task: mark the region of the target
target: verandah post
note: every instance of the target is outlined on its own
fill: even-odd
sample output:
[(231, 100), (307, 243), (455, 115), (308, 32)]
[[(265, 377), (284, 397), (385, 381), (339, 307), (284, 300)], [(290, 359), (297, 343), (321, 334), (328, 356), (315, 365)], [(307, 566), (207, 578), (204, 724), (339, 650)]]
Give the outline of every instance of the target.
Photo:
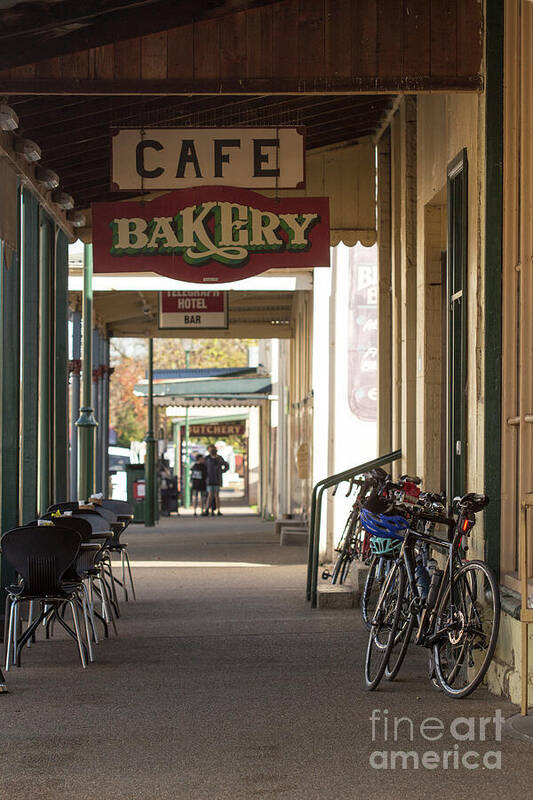
[(94, 492), (95, 468), (95, 431), (98, 424), (94, 416), (94, 411), (91, 405), (92, 379), (92, 335), (93, 295), (92, 282), (93, 268), (92, 245), (84, 245), (84, 277), (83, 300), (83, 350), (82, 383), (83, 391), (82, 400), (83, 404), (80, 410), (80, 415), (76, 423), (78, 430), (78, 499), (85, 500)]
[(155, 458), (156, 442), (154, 434), (153, 393), (153, 338), (148, 339), (148, 427), (145, 439), (146, 446), (145, 463), (145, 527), (151, 527), (155, 525), (155, 504), (156, 500), (155, 481)]

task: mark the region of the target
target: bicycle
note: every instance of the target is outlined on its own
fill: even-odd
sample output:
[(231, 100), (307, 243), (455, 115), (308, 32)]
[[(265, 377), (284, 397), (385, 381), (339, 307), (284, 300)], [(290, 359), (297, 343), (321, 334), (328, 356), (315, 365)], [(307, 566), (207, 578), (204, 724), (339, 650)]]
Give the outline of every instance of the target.
[[(370, 535), (370, 544), (371, 558), (361, 599), (361, 609), (363, 622), (369, 631), (371, 627), (371, 622), (383, 584), (394, 560), (398, 556), (401, 541), (390, 538), (383, 538), (378, 535)], [(376, 500), (381, 503), (386, 498), (393, 502), (417, 502), (421, 494), (419, 487), (421, 478), (402, 475), (396, 483), (392, 482), (390, 476), (377, 485), (367, 500), (366, 505), (372, 505)]]
[[(447, 695), (456, 698), (466, 697), (479, 685), (486, 673), (493, 655), (499, 630), (500, 602), (498, 583), (492, 570), (482, 561), (463, 561), (461, 550), (463, 537), (468, 536), (475, 524), (475, 515), (489, 503), (486, 496), (469, 493), (456, 501), (457, 518), (416, 508), (410, 509), (400, 508), (401, 513), (393, 515), (377, 514), (361, 509), (361, 522), (378, 531), (381, 536), (403, 540), (400, 551), (385, 580), (371, 623), (365, 663), (365, 680), (369, 690), (376, 689), (386, 672), (390, 680), (398, 674), (416, 626), (415, 643), (431, 650), (431, 669), (434, 680)], [(445, 569), (432, 568), (426, 597), (417, 576), (417, 554), (422, 546), (439, 549), (448, 554)], [(421, 522), (448, 526), (448, 541), (415, 527)]]

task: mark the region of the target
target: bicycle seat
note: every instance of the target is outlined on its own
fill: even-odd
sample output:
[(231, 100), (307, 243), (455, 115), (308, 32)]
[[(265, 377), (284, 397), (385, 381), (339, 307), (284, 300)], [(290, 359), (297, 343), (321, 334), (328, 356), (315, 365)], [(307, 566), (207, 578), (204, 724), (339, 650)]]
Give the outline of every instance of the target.
[(489, 503), (489, 499), (487, 495), (485, 495), (474, 493), (467, 493), (460, 498), (458, 503), (461, 508), (466, 508), (474, 512), (479, 512)]
[(410, 476), (406, 474), (405, 474), (401, 476), (400, 475), (399, 481), (403, 483), (404, 482), (409, 482), (417, 486), (421, 484), (422, 480), (420, 477), (416, 476)]

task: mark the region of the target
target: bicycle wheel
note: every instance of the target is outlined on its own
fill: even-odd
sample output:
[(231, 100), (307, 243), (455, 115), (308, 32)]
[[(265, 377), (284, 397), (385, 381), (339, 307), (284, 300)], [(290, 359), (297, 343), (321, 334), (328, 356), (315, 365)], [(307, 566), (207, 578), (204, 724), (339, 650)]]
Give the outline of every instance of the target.
[(498, 583), (492, 570), (481, 561), (472, 561), (464, 564), (455, 575), (452, 590), (449, 586), (443, 596), (436, 615), (436, 632), (443, 631), (433, 648), (436, 679), (445, 693), (454, 698), (466, 697), (480, 684), (488, 668), (494, 652), (498, 635), (500, 615), (500, 599)]
[(350, 555), (347, 550), (344, 550), (339, 553), (333, 570), (331, 583), (334, 584), (338, 583), (342, 585), (346, 579), (351, 561)]
[(411, 606), (412, 596), (409, 585), (407, 584), (403, 597), (395, 640), (391, 648), (385, 672), (385, 678), (389, 681), (394, 680), (398, 673), (403, 663), (409, 645), (411, 640), (412, 633), (416, 623), (416, 615), (410, 611)]
[(363, 622), (369, 631), (371, 628), (371, 622), (376, 609), (381, 590), (391, 565), (391, 560), (379, 555), (374, 555), (371, 561), (361, 599), (361, 610)]
[(388, 661), (391, 649), (395, 640), (405, 587), (405, 570), (401, 562), (395, 562), (391, 568), (384, 583), (371, 624), (365, 662), (365, 679), (368, 690), (374, 690), (378, 686), (384, 674)]

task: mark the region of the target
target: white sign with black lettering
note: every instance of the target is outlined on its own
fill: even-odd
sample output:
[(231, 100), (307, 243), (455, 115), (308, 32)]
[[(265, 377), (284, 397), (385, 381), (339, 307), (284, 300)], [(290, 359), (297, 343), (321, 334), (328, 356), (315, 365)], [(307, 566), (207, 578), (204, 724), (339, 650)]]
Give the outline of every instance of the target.
[(160, 293), (159, 318), (159, 328), (195, 329), (200, 328), (228, 328), (227, 292), (219, 291), (168, 291)]
[(305, 189), (305, 145), (303, 128), (255, 128), (199, 129), (120, 129), (112, 136), (112, 189), (116, 191), (125, 190), (167, 190), (205, 186), (231, 186), (252, 189)]

